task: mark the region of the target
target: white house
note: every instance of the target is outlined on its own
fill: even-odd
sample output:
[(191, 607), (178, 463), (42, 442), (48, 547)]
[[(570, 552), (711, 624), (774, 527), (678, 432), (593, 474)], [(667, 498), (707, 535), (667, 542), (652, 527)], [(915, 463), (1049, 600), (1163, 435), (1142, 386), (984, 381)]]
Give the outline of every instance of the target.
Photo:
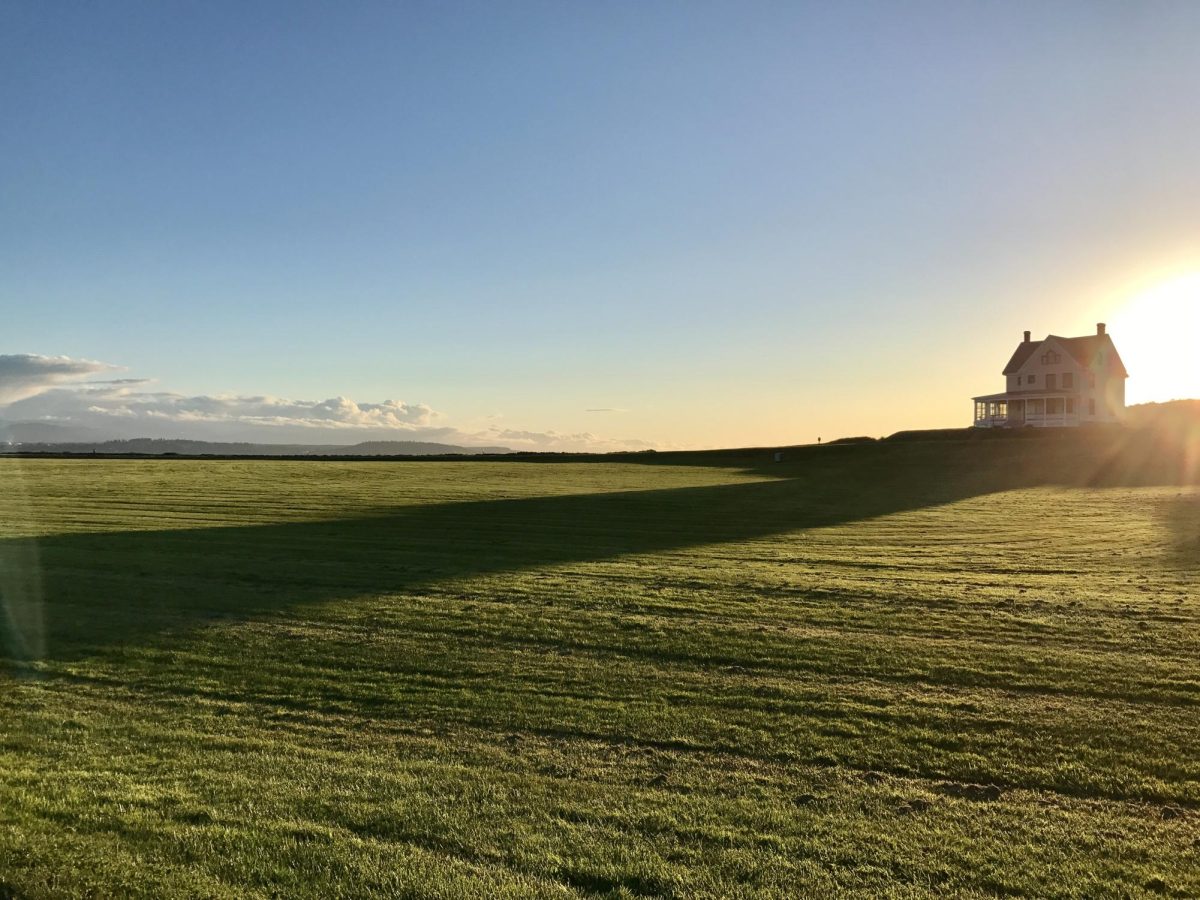
[(979, 427), (1031, 426), (1048, 427), (1076, 426), (1087, 423), (1116, 421), (1125, 407), (1125, 380), (1128, 375), (1104, 323), (1099, 323), (1095, 335), (1067, 338), (1051, 335), (1039, 342), (1032, 342), (1029, 330), (1002, 372), (1007, 381), (1004, 393), (974, 397), (974, 426)]

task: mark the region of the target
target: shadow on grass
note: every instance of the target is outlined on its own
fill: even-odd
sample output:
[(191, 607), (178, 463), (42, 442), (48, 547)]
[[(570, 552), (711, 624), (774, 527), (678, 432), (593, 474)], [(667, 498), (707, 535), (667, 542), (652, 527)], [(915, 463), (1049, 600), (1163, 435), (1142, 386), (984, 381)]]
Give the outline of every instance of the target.
[(1163, 509), (1163, 519), (1171, 538), (1171, 562), (1178, 568), (1188, 570), (1200, 570), (1200, 494), (1191, 493), (1178, 496), (1165, 503)]
[(213, 620), (254, 616), (285, 608), (339, 598), (411, 590), (440, 581), (483, 574), (537, 570), (561, 564), (676, 550), (700, 545), (751, 540), (790, 531), (836, 525), (1019, 487), (1047, 484), (1175, 483), (1180, 476), (1171, 461), (1116, 442), (1061, 441), (870, 445), (825, 448), (777, 465), (756, 458), (754, 468), (777, 477), (773, 480), (720, 486), (468, 502), (379, 510), (345, 520), (195, 529), (61, 535), (37, 540), (38, 573), (15, 571), (34, 557), (33, 540), (0, 540), (8, 657), (71, 659), (115, 645), (134, 644)]

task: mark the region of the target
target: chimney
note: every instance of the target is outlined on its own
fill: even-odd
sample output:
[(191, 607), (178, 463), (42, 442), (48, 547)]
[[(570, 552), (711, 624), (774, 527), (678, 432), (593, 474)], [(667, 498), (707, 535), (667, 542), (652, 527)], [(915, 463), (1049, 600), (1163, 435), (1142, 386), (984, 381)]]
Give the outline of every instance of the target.
[(1098, 336), (1102, 336), (1106, 334), (1106, 327), (1105, 323), (1097, 323), (1096, 328), (1096, 332)]
[(1024, 333), (1024, 342), (1029, 343), (1031, 339), (1031, 332), (1027, 330)]

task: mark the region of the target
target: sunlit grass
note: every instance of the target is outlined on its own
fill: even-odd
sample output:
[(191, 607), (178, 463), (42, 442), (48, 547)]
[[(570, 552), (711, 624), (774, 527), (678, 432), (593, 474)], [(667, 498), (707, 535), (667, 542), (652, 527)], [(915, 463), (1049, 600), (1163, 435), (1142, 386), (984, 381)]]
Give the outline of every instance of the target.
[[(30, 499), (23, 520), (5, 519), (9, 549), (36, 537), (45, 600), (46, 652), (40, 659), (13, 659), (0, 702), (0, 888), (18, 896), (831, 896), (839, 893), (902, 896), (1115, 896), (1200, 893), (1200, 495), (1194, 487), (1129, 483), (1137, 465), (1068, 447), (995, 441), (986, 445), (832, 448), (781, 464), (729, 466), (26, 461), (21, 468)], [(1111, 486), (1076, 486), (1107, 471)]]

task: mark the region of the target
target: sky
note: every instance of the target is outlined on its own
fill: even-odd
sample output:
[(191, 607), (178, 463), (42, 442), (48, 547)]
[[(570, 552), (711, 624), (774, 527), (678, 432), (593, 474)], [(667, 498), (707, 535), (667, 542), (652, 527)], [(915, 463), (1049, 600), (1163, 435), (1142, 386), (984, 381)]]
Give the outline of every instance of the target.
[(1183, 320), (1200, 308), (1200, 53), (1198, 2), (509, 2), (0, 2), (0, 419), (51, 422), (117, 435), (342, 443), (384, 437), (543, 449), (624, 449), (772, 445), (970, 423), (971, 396), (1003, 389), (999, 373), (1024, 331), (1086, 335), (1106, 320), (1130, 371), (1130, 402), (1200, 395), (1200, 373)]

